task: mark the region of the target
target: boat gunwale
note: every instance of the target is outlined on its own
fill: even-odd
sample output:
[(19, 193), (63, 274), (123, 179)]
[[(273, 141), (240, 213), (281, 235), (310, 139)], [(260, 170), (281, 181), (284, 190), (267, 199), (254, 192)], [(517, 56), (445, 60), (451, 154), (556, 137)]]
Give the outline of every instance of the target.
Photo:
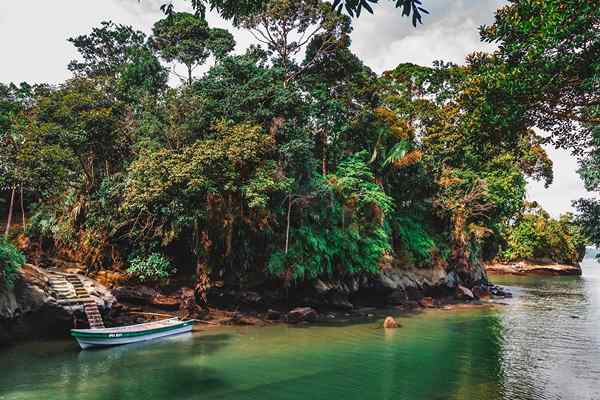
[[(177, 323), (173, 323), (165, 326), (158, 326), (151, 328), (132, 330), (116, 330), (111, 328), (97, 329), (71, 329), (71, 336), (78, 338), (115, 339), (113, 338), (135, 337), (168, 331), (191, 325), (194, 321), (182, 321), (175, 318), (161, 321), (167, 321), (178, 320)], [(142, 324), (132, 325), (128, 327), (138, 327), (145, 325), (150, 325), (155, 323), (146, 323)]]

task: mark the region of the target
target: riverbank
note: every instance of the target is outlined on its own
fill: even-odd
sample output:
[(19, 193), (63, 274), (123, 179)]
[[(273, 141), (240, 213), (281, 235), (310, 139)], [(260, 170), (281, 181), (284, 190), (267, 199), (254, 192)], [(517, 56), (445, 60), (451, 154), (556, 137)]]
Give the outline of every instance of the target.
[(392, 315), (415, 313), (425, 309), (451, 309), (464, 306), (486, 306), (492, 298), (504, 298), (510, 294), (482, 279), (468, 287), (463, 283), (458, 283), (454, 274), (436, 267), (418, 270), (413, 268), (382, 270), (379, 275), (370, 277), (355, 277), (342, 281), (318, 280), (286, 290), (268, 290), (263, 287), (251, 290), (215, 285), (207, 290), (208, 307), (202, 307), (198, 304), (194, 290), (182, 280), (165, 286), (117, 284), (111, 288), (70, 268), (52, 271), (32, 265), (26, 265), (21, 270), (14, 289), (0, 291), (0, 344), (23, 340), (67, 336), (71, 327), (87, 327), (83, 304), (64, 299), (52, 284), (55, 274), (67, 274), (81, 281), (89, 293), (88, 300), (96, 302), (106, 326), (118, 326), (145, 322), (173, 316), (188, 319), (195, 319), (206, 326), (256, 325), (320, 323), (333, 321), (348, 322), (377, 319)]
[(580, 265), (575, 265), (556, 263), (551, 261), (541, 260), (530, 261), (526, 260), (509, 263), (489, 263), (485, 265), (486, 271), (489, 274), (494, 274), (501, 275), (505, 274), (512, 275), (542, 275), (565, 276), (580, 276), (582, 272)]

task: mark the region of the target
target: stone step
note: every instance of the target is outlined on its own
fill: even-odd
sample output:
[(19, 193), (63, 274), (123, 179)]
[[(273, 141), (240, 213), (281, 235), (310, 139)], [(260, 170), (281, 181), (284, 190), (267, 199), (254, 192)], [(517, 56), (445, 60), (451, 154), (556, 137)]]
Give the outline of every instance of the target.
[(61, 304), (81, 304), (94, 300), (91, 298), (71, 298), (67, 299), (61, 299), (57, 301)]

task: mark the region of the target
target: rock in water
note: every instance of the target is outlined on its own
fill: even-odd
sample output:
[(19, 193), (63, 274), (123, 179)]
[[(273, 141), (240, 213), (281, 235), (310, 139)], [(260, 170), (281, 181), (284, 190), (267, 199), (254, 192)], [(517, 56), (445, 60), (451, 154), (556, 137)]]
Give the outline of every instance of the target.
[(383, 326), (384, 328), (389, 329), (398, 328), (399, 326), (398, 322), (393, 318), (393, 317), (389, 316), (385, 318)]
[(318, 312), (314, 309), (310, 307), (299, 307), (290, 311), (287, 315), (287, 320), (289, 323), (312, 322), (316, 321), (318, 316)]

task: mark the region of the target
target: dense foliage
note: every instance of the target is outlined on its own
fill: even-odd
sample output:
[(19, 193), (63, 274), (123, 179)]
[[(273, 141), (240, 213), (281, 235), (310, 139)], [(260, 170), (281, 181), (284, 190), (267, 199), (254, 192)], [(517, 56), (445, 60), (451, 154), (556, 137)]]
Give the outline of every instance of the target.
[(26, 261), (25, 256), (16, 249), (13, 245), (2, 239), (0, 239), (0, 284), (5, 287), (10, 288), (14, 286), (17, 276), (19, 270)]
[[(496, 255), (505, 241), (503, 235), (524, 209), (526, 178), (552, 182), (552, 164), (542, 147), (545, 139), (535, 131), (542, 103), (550, 108), (552, 101), (534, 98), (548, 93), (541, 89), (524, 98), (507, 85), (518, 76), (505, 45), (495, 55), (473, 54), (463, 67), (440, 62), (431, 67), (402, 64), (378, 77), (350, 51), (351, 20), (328, 3), (318, 0), (272, 0), (247, 13), (244, 9), (250, 2), (236, 2), (236, 25), (252, 32), (261, 44), (232, 56), (235, 43), (227, 30), (211, 27), (198, 15), (171, 12), (155, 24), (151, 38), (129, 27), (107, 23), (73, 40), (82, 58), (69, 64), (76, 76), (59, 86), (0, 87), (1, 159), (6, 167), (3, 188), (27, 187), (31, 216), (27, 231), (41, 249), (76, 258), (93, 269), (122, 267), (143, 280), (165, 278), (175, 264), (180, 274), (195, 275), (203, 284), (212, 279), (244, 285), (270, 278), (286, 283), (317, 277), (376, 272), (386, 264), (425, 266), (440, 265), (467, 277), (469, 269), (483, 258)], [(166, 87), (167, 70), (160, 61), (185, 63), (189, 71), (184, 84), (175, 88)], [(513, 40), (502, 35), (510, 7), (499, 13), (497, 24), (484, 32), (490, 40)], [(208, 73), (196, 78), (192, 69), (212, 58)], [(214, 6), (225, 11), (233, 4), (215, 1)]]
[(582, 260), (585, 254), (585, 248), (586, 238), (580, 226), (575, 223), (572, 214), (564, 214), (557, 220), (552, 218), (540, 208), (530, 210), (522, 215), (506, 229), (505, 236), (506, 243), (499, 257), (504, 261), (533, 260), (549, 260), (562, 263), (576, 265)]
[(175, 272), (176, 272), (172, 266), (170, 261), (159, 253), (153, 253), (146, 257), (135, 257), (130, 260), (130, 266), (127, 270), (128, 273), (132, 275), (141, 282), (145, 282), (160, 281), (165, 279)]

